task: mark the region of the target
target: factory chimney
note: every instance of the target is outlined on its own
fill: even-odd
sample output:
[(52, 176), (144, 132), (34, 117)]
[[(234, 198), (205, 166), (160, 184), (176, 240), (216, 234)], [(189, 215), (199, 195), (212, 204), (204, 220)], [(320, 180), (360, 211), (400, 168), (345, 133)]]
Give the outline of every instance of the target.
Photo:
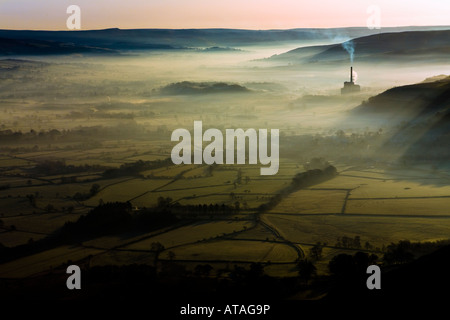
[(353, 68), (351, 65), (350, 72), (350, 81), (348, 82), (344, 82), (344, 86), (341, 90), (341, 94), (345, 94), (359, 92), (360, 90), (360, 86), (355, 84), (353, 80)]

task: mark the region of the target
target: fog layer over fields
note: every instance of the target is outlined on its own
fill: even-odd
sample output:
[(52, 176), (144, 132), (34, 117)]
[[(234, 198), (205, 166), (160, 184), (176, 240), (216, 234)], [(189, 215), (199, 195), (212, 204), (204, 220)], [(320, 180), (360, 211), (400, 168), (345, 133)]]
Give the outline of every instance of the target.
[[(329, 275), (328, 263), (337, 255), (362, 250), (379, 263), (398, 263), (391, 255), (397, 241), (433, 242), (424, 247), (409, 244), (412, 257), (417, 257), (446, 242), (450, 228), (449, 149), (450, 79), (448, 30), (387, 34), (354, 30), (359, 38), (352, 40), (353, 62), (343, 43), (355, 37), (345, 33), (295, 40), (290, 36), (283, 41), (245, 41), (247, 35), (244, 31), (233, 44), (231, 35), (216, 43), (210, 29), (203, 38), (195, 35), (190, 45), (180, 36), (174, 46), (166, 43), (164, 32), (154, 37), (160, 41), (158, 47), (139, 41), (119, 45), (108, 37), (101, 41), (73, 38), (69, 47), (53, 34), (39, 33), (39, 41), (30, 43), (19, 33), (7, 42), (0, 63), (0, 248), (3, 252), (0, 263), (0, 278), (20, 278), (63, 267), (70, 261), (84, 263), (87, 269), (95, 266), (143, 264), (151, 267), (155, 274), (207, 274), (227, 278), (230, 274), (230, 263), (236, 264), (235, 270), (261, 270), (270, 276), (289, 277), (298, 275), (299, 263), (307, 258), (314, 263), (319, 275)], [(182, 127), (193, 133), (194, 121), (202, 121), (203, 129), (280, 129), (280, 165), (276, 176), (260, 176), (260, 165), (236, 164), (215, 165), (189, 164), (174, 165), (170, 160), (172, 131)], [(353, 80), (362, 90), (349, 94), (341, 94), (341, 89), (350, 79), (350, 66), (354, 69)], [(124, 34), (114, 29), (111, 34)]]

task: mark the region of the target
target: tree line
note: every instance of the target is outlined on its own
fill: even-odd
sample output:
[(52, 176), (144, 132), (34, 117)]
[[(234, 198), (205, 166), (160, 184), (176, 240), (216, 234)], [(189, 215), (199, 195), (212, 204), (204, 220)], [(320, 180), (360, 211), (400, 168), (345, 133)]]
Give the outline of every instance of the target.
[(325, 181), (331, 179), (336, 176), (337, 170), (334, 166), (329, 165), (323, 169), (314, 169), (299, 173), (294, 176), (290, 184), (279, 192), (280, 193), (276, 195), (267, 203), (263, 204), (258, 207), (258, 212), (264, 212), (276, 206), (287, 195), (300, 189), (308, 187)]

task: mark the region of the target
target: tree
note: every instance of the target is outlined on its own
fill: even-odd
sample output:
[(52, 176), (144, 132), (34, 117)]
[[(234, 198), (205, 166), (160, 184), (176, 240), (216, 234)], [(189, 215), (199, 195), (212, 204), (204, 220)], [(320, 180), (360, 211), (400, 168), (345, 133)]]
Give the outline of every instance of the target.
[(100, 185), (99, 185), (95, 183), (96, 184), (93, 184), (90, 190), (90, 193), (92, 196), (97, 194), (98, 193), (100, 189)]
[(194, 274), (198, 275), (199, 276), (208, 276), (213, 268), (212, 266), (208, 264), (203, 264), (205, 265), (197, 265), (194, 270)]
[(258, 278), (262, 276), (263, 276), (264, 272), (264, 268), (262, 264), (258, 262), (259, 263), (253, 263), (255, 262), (251, 263), (249, 272), (249, 276), (253, 278)]
[(409, 241), (405, 240), (406, 241), (399, 241), (398, 245), (393, 244), (389, 245), (385, 254), (384, 255), (384, 261), (385, 261), (390, 264), (402, 264), (410, 262), (414, 259), (414, 256), (411, 251), (411, 244)]
[(173, 251), (169, 251), (168, 254), (169, 260), (172, 261), (174, 260), (176, 255), (175, 254)]
[(355, 264), (352, 256), (347, 254), (340, 254), (338, 255), (333, 257), (330, 261), (328, 266), (331, 274), (340, 278), (345, 278), (351, 276), (355, 271)]
[(316, 261), (321, 259), (322, 257), (322, 248), (323, 248), (319, 241), (310, 249), (309, 256), (312, 258), (310, 259), (316, 260)]
[[(161, 196), (160, 196), (157, 201), (157, 206), (160, 208), (165, 208), (169, 207), (173, 199), (169, 197), (165, 198)], [(194, 196), (195, 198), (195, 195)]]
[(353, 246), (354, 248), (359, 249), (361, 248), (361, 243), (360, 236), (356, 236), (354, 237)]
[(375, 264), (378, 257), (375, 255), (370, 255), (365, 252), (357, 251), (353, 256), (346, 254), (340, 254), (336, 256), (330, 261), (328, 266), (330, 273), (338, 279), (338, 280), (343, 281), (347, 284), (350, 282), (363, 284), (367, 278), (366, 270), (369, 265)]
[(165, 249), (163, 245), (159, 242), (153, 242), (151, 245), (151, 251), (154, 252), (154, 265), (156, 270), (157, 268), (157, 264), (159, 257), (159, 256), (164, 250)]
[(301, 281), (305, 284), (307, 284), (309, 280), (313, 278), (317, 273), (317, 269), (316, 268), (312, 262), (306, 259), (302, 260), (300, 260), (297, 265), (297, 268), (299, 273), (299, 277)]
[(32, 194), (28, 194), (27, 196), (26, 194), (26, 197), (29, 201), (31, 205), (31, 206), (35, 208), (36, 206), (36, 196)]
[(240, 167), (238, 170), (236, 182), (237, 184), (241, 184), (242, 182), (242, 171)]

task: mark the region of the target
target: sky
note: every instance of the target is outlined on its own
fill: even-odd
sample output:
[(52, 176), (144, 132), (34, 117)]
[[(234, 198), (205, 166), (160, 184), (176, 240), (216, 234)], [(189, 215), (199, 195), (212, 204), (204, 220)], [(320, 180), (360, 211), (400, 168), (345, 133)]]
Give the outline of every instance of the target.
[(65, 12), (70, 5), (78, 5), (81, 10), (81, 26), (82, 30), (113, 28), (129, 29), (136, 28), (231, 28), (254, 29), (324, 28), (337, 27), (367, 26), (367, 21), (375, 12), (366, 12), (372, 4), (379, 8), (380, 27), (442, 25), (450, 25), (450, 0), (281, 0), (125, 0), (0, 0), (0, 29), (67, 30), (66, 21), (70, 15)]

